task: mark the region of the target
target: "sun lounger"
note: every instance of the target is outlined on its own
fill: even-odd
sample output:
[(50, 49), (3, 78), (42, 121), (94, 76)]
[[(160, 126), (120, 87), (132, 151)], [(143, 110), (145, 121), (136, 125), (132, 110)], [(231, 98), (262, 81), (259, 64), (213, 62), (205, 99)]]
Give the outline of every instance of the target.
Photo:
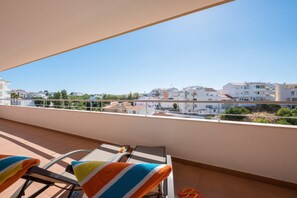
[[(91, 152), (86, 150), (79, 150), (71, 152), (54, 159), (45, 166), (45, 168), (48, 168), (59, 161), (75, 153), (80, 152), (88, 152), (90, 153), (81, 159), (83, 161), (103, 161), (116, 162), (120, 160), (125, 156), (129, 155), (127, 162), (134, 163), (146, 163), (163, 164), (167, 164), (171, 165), (171, 157), (165, 154), (165, 147), (153, 147), (137, 146), (134, 151), (130, 154), (125, 152), (119, 153), (119, 150), (123, 147), (119, 146), (115, 146), (104, 144), (97, 149)], [(80, 187), (75, 177), (70, 173), (66, 172), (61, 174), (57, 174), (49, 171), (45, 169), (37, 167), (32, 167), (28, 172), (23, 178), (27, 179), (24, 185), (15, 193), (13, 197), (21, 197), (29, 185), (31, 181), (33, 181), (45, 184), (46, 185), (31, 196), (36, 197), (50, 186), (56, 184), (67, 184), (69, 192), (68, 197), (78, 194), (74, 194), (80, 189)], [(156, 191), (146, 195), (148, 196), (169, 197), (169, 198), (174, 197), (173, 183), (172, 172), (171, 172), (168, 178), (163, 182), (159, 186)], [(125, 151), (129, 148), (127, 146), (121, 151)], [(67, 170), (71, 172), (73, 170)]]
[(18, 197), (22, 197), (25, 193), (25, 191), (29, 186), (32, 182), (38, 182), (46, 185), (31, 196), (32, 198), (37, 196), (49, 187), (55, 184), (63, 184), (70, 185), (69, 192), (69, 198), (75, 191), (73, 190), (81, 189), (74, 175), (71, 174), (65, 171), (65, 172), (61, 174), (57, 174), (47, 170), (49, 168), (60, 161), (74, 154), (82, 152), (87, 152), (88, 154), (80, 160), (105, 161), (115, 162), (121, 160), (122, 156), (123, 157), (129, 154), (125, 152), (129, 149), (129, 146), (118, 146), (107, 144), (101, 144), (97, 149), (93, 150), (88, 150), (82, 149), (70, 152), (53, 159), (47, 164), (41, 168), (36, 166), (30, 169), (22, 178), (27, 180), (12, 196), (12, 198)]
[[(167, 164), (171, 166), (172, 166), (171, 156), (167, 155), (166, 154), (166, 150), (164, 146), (155, 147), (145, 146), (136, 146), (136, 147), (131, 154), (127, 161), (127, 162), (132, 163), (146, 163)], [(155, 189), (146, 196), (151, 196), (164, 197), (173, 198), (174, 196), (173, 176), (173, 172), (171, 172), (168, 178), (161, 183), (158, 188)]]

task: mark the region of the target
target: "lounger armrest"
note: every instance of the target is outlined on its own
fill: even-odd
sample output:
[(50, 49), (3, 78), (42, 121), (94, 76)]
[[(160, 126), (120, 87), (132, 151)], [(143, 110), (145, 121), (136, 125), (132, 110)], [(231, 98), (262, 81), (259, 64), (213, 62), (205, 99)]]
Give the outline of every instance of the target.
[(127, 157), (131, 155), (131, 153), (127, 152), (122, 152), (124, 153), (119, 153), (115, 154), (115, 156), (109, 161), (114, 162), (119, 162), (123, 157)]
[[(122, 158), (126, 156), (127, 157), (131, 155), (131, 153), (127, 152), (122, 152), (124, 153), (119, 153), (115, 154), (115, 155), (111, 160), (110, 158), (109, 162), (119, 162)], [(68, 165), (66, 168), (66, 172), (71, 173), (69, 174), (74, 174), (73, 168), (72, 165)]]
[(59, 174), (57, 174), (48, 170), (35, 166), (35, 167), (30, 168), (27, 172), (23, 177), (25, 179), (29, 179), (33, 181), (38, 181), (45, 184), (58, 183), (68, 184), (76, 186), (80, 186), (78, 182), (77, 181)]
[(64, 154), (58, 157), (53, 159), (41, 168), (47, 169), (49, 168), (58, 162), (76, 153), (82, 152), (86, 152), (89, 153), (93, 150), (79, 149), (80, 150), (75, 150)]
[[(167, 179), (167, 198), (173, 198), (175, 197), (174, 190), (174, 184), (173, 173), (173, 169)], [(167, 164), (170, 165), (172, 168), (172, 160), (170, 155), (168, 155), (166, 156)]]

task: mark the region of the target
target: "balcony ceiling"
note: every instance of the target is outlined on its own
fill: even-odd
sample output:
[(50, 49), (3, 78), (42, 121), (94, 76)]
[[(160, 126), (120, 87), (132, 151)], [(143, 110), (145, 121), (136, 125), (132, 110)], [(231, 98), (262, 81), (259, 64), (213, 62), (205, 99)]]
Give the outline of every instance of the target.
[(32, 0), (21, 1), (7, 0), (2, 0), (0, 4), (0, 71), (2, 71), (67, 51), (73, 49), (116, 36), (145, 27), (204, 9), (231, 1), (232, 0), (128, 0), (90, 0), (86, 1), (78, 0), (46, 0), (42, 1)]

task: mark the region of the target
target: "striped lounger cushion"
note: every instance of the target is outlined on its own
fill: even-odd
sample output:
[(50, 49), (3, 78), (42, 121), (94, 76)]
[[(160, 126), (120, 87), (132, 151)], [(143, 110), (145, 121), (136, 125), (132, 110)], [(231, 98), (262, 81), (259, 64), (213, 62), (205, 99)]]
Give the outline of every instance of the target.
[(118, 197), (141, 197), (144, 195), (156, 186), (170, 174), (171, 170), (171, 166), (163, 164), (133, 164), (121, 162), (109, 162), (87, 161), (84, 162), (80, 161), (73, 161), (72, 164), (74, 171), (74, 173), (83, 189), (88, 197), (92, 197), (96, 198), (100, 197), (104, 198), (111, 197), (117, 198)]
[(1, 155), (0, 153), (0, 193), (1, 193), (26, 173), (28, 169), (39, 164), (41, 162), (37, 159), (21, 156), (17, 156)]

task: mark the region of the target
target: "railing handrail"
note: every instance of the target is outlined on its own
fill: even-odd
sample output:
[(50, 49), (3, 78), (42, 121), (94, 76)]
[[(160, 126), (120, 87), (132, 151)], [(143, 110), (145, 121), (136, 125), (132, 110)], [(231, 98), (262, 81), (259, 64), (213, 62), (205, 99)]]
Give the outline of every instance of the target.
[[(211, 119), (212, 117), (219, 122), (223, 119), (226, 120), (230, 119), (241, 121), (244, 119), (251, 120), (258, 122), (276, 123), (278, 118), (284, 120), (278, 120), (286, 123), (296, 125), (296, 122), (291, 120), (297, 120), (296, 116), (292, 114), (292, 117), (288, 116), (279, 116), (273, 112), (269, 114), (269, 110), (267, 115), (245, 113), (239, 114), (226, 114), (224, 111), (232, 106), (239, 107), (252, 107), (259, 108), (252, 105), (263, 104), (274, 104), (286, 106), (292, 109), (296, 105), (297, 107), (297, 101), (249, 101), (213, 100), (210, 101), (206, 100), (202, 101), (196, 100), (139, 100), (109, 100), (101, 99), (97, 100), (75, 99), (46, 99), (42, 98), (26, 99), (19, 98), (1, 99), (0, 100), (8, 101), (10, 105), (19, 106), (17, 105), (32, 107), (54, 108), (87, 111), (105, 111), (123, 113), (129, 113), (124, 105), (115, 106), (111, 108), (110, 103), (115, 102), (124, 103), (122, 102), (137, 103), (144, 103), (143, 107), (145, 111), (141, 110), (136, 114), (143, 114), (146, 116), (151, 113), (151, 109), (147, 108), (149, 103), (156, 103), (158, 104), (153, 106), (153, 113), (161, 111), (168, 110), (168, 115), (174, 114), (177, 116), (180, 114), (186, 116), (198, 116), (197, 119), (204, 117), (204, 119)], [(200, 105), (195, 106), (193, 105), (199, 103), (206, 104), (206, 105), (203, 109), (196, 109)], [(180, 103), (187, 104), (191, 102), (192, 106), (185, 105), (181, 111), (180, 108)], [(264, 118), (269, 120), (256, 121), (255, 118)], [(167, 105), (162, 107), (162, 103), (171, 103), (172, 107)], [(254, 113), (261, 113), (266, 111), (261, 111), (257, 112), (257, 108)], [(21, 101), (30, 101), (26, 103), (22, 103)], [(211, 106), (207, 104), (216, 104), (215, 106)], [(1, 105), (8, 105), (4, 103), (0, 104)], [(178, 106), (174, 106), (175, 102)], [(239, 120), (238, 117), (242, 117)], [(236, 105), (241, 104), (243, 105)]]
[(0, 99), (1, 100), (15, 100), (34, 101), (49, 101), (72, 102), (70, 101), (79, 102), (139, 102), (158, 103), (185, 103), (206, 103), (225, 104), (277, 104), (282, 105), (280, 104), (293, 105), (297, 105), (297, 101), (243, 101), (223, 100), (104, 100), (106, 99), (98, 100), (92, 100), (72, 99), (23, 99), (12, 98), (8, 99)]

